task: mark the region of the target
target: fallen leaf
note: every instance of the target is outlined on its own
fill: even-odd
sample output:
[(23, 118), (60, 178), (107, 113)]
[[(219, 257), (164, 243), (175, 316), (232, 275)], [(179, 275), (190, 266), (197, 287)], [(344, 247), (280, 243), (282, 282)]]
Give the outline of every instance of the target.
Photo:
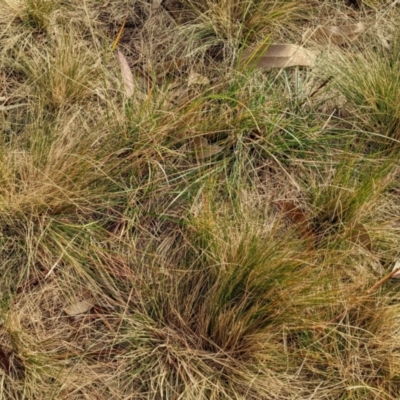
[(208, 78), (198, 73), (192, 71), (189, 75), (188, 80), (188, 87), (192, 86), (193, 85), (208, 85), (210, 82)]
[(126, 59), (124, 55), (118, 49), (117, 52), (120, 65), (122, 77), (124, 83), (125, 93), (127, 97), (131, 97), (133, 93), (134, 89), (134, 80), (132, 72)]
[(288, 200), (288, 201), (284, 200), (282, 201), (274, 201), (274, 203), (279, 209), (285, 217), (289, 218), (293, 223), (303, 223), (307, 221), (307, 215), (292, 201)]
[(202, 160), (210, 157), (219, 153), (223, 151), (223, 147), (213, 144), (208, 144), (208, 141), (204, 138), (195, 138), (194, 141), (194, 148), (196, 155), (197, 160)]
[(341, 26), (319, 26), (315, 29), (309, 28), (304, 32), (303, 37), (303, 41), (313, 38), (322, 42), (327, 43), (331, 42), (337, 45), (341, 45), (355, 40), (365, 29), (365, 24), (361, 23)]
[(64, 308), (64, 312), (70, 316), (74, 316), (86, 313), (88, 311), (94, 306), (95, 302), (95, 301), (92, 297), (91, 299), (87, 299), (76, 303)]
[(396, 271), (398, 271), (394, 273), (391, 277), (391, 278), (400, 279), (400, 260), (397, 260), (397, 261), (394, 266), (392, 272)]
[(356, 244), (358, 244), (370, 251), (372, 251), (372, 245), (370, 236), (367, 230), (363, 224), (361, 223), (355, 223), (355, 224), (352, 229), (350, 237), (350, 241)]
[(308, 216), (305, 212), (301, 210), (299, 206), (292, 201), (288, 200), (281, 201), (275, 201), (273, 202), (279, 209), (282, 213), (284, 217), (288, 218), (294, 224), (298, 225), (299, 231), (302, 237), (308, 241), (309, 241), (309, 246), (312, 247), (315, 245), (315, 235), (310, 225)]
[(265, 48), (265, 47), (253, 49), (247, 49), (243, 51), (242, 56), (241, 65), (268, 69), (273, 68), (281, 68), (295, 66), (304, 66), (311, 67), (314, 65), (316, 58), (316, 54), (299, 46), (291, 44), (273, 44)]

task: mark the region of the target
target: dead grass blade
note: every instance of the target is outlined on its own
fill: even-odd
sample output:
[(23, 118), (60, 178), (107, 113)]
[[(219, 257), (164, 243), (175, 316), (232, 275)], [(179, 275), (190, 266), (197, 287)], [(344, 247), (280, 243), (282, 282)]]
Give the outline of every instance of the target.
[(126, 18), (125, 18), (115, 40), (114, 41), (111, 48), (111, 54), (116, 49), (124, 31), (126, 22)]
[(26, 103), (19, 103), (21, 104), (5, 105), (0, 105), (0, 111), (5, 111), (15, 109), (21, 107), (29, 105)]

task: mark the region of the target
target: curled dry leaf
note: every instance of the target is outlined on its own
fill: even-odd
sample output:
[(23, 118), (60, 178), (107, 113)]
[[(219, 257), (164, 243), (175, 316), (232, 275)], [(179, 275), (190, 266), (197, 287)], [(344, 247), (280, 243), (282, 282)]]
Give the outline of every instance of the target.
[(392, 272), (394, 272), (394, 273), (391, 277), (391, 278), (400, 279), (400, 260), (397, 260), (393, 268)]
[(316, 57), (316, 53), (312, 52), (294, 44), (273, 44), (268, 46), (265, 50), (262, 48), (250, 48), (243, 51), (242, 56), (241, 65), (247, 67), (255, 67), (268, 69), (275, 68), (281, 68), (295, 66), (301, 66), (312, 67), (315, 63)]
[(367, 230), (363, 224), (361, 223), (355, 223), (355, 224), (352, 229), (350, 237), (350, 241), (356, 244), (358, 244), (370, 251), (372, 251), (372, 245), (370, 236)]
[(75, 316), (86, 313), (88, 311), (95, 305), (95, 299), (91, 298), (73, 304), (69, 306), (64, 308), (64, 312), (70, 316)]
[(118, 58), (120, 65), (122, 78), (124, 83), (125, 93), (127, 97), (131, 97), (133, 93), (134, 89), (134, 80), (132, 72), (126, 59), (124, 55), (118, 49), (117, 52)]
[(304, 32), (303, 37), (303, 42), (311, 38), (312, 38), (321, 42), (326, 43), (332, 42), (337, 45), (341, 45), (355, 40), (361, 33), (365, 31), (365, 24), (361, 23), (341, 26), (319, 26), (315, 29), (309, 28)]
[(223, 147), (213, 144), (208, 144), (208, 141), (204, 138), (195, 138), (194, 141), (194, 150), (196, 154), (196, 158), (199, 160), (202, 160), (210, 157), (219, 153), (223, 151)]
[(192, 71), (189, 75), (188, 80), (188, 87), (192, 86), (193, 85), (208, 85), (210, 82), (208, 78), (202, 75)]

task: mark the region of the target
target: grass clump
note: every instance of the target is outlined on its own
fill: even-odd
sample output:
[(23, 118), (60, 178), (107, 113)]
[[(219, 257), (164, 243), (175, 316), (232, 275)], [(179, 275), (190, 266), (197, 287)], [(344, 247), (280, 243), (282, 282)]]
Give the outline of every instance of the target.
[(337, 64), (336, 68), (340, 69), (337, 85), (339, 90), (345, 97), (351, 106), (361, 111), (355, 114), (359, 128), (376, 135), (375, 140), (387, 143), (387, 146), (396, 146), (399, 139), (399, 109), (396, 100), (399, 90), (399, 78), (397, 73), (399, 62), (398, 44), (394, 43), (394, 51), (389, 53), (386, 51), (378, 50), (378, 55), (371, 52), (364, 54), (351, 54), (344, 58)]
[[(383, 2), (321, 2), (303, 5), (290, 1), (244, 1), (84, 2), (6, 1), (0, 5), (0, 273), (0, 396), (9, 399), (131, 398), (136, 399), (398, 399), (400, 382), (398, 282), (390, 274), (399, 256), (398, 145), (398, 40), (372, 21), (387, 21), (387, 27), (395, 27), (400, 15), (397, 5)], [(266, 68), (270, 43), (291, 43), (315, 52), (316, 62), (312, 67)], [(338, 44), (328, 38), (302, 39), (303, 30), (354, 18), (369, 28), (364, 34)], [(264, 50), (264, 68), (239, 61), (248, 47)]]
[(14, 18), (15, 18), (24, 25), (26, 29), (32, 30), (41, 33), (45, 33), (51, 24), (53, 12), (57, 9), (58, 6), (57, 1), (41, 0), (4, 0), (2, 7), (3, 11), (6, 12), (10, 22)]

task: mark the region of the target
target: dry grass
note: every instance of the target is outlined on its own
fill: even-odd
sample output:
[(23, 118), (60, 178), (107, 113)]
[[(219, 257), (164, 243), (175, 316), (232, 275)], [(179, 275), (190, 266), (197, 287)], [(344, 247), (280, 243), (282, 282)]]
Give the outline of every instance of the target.
[[(399, 8), (396, 1), (306, 1), (171, 1), (93, 1), (3, 0), (0, 5), (0, 275), (0, 398), (9, 399), (352, 399), (398, 399), (400, 395), (400, 308), (397, 279), (386, 279), (399, 256), (400, 220), (398, 151), (400, 138), (399, 79)], [(295, 67), (267, 70), (244, 68), (240, 61), (245, 47), (262, 47), (274, 42), (299, 44), (319, 53), (314, 68)], [(317, 38), (301, 39), (306, 27), (362, 23), (368, 28), (360, 36), (341, 45), (322, 43)], [(133, 77), (121, 76), (121, 56), (127, 61)], [(130, 78), (134, 94), (127, 96), (126, 80)]]

